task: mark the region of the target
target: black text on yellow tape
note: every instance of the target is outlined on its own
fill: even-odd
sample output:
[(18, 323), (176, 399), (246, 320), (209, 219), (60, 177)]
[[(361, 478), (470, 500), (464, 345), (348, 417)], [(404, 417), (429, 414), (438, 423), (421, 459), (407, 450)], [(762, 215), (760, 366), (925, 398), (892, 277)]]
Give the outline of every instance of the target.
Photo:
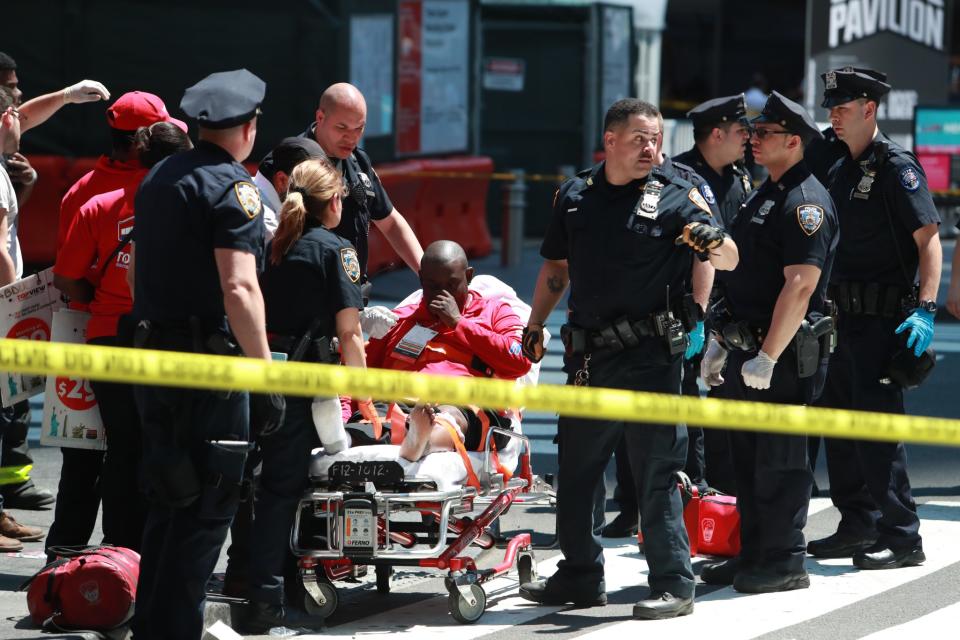
[(416, 398), (430, 402), (493, 407), (524, 407), (530, 411), (542, 411), (589, 418), (650, 423), (678, 423), (795, 435), (814, 434), (835, 437), (960, 446), (960, 420), (910, 416), (700, 398), (609, 389), (550, 385), (520, 387), (507, 380), (439, 376), (373, 369), (367, 370), (331, 365), (267, 361), (256, 359), (21, 340), (0, 339), (0, 370), (130, 383), (205, 389), (274, 392), (305, 397), (343, 395), (374, 398), (389, 401)]

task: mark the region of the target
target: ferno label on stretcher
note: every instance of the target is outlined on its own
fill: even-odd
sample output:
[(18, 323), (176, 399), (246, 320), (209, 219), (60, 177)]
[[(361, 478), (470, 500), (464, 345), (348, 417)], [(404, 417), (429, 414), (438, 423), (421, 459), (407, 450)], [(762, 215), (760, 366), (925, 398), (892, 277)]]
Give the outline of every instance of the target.
[[(0, 289), (0, 334), (6, 338), (50, 341), (53, 311), (64, 306), (60, 293), (53, 285), (52, 267), (36, 274), (25, 277)], [(6, 372), (0, 372), (0, 403), (4, 407), (9, 407), (16, 403), (29, 398), (43, 391), (44, 387), (44, 376)]]
[[(47, 376), (41, 432), (41, 443), (45, 445), (98, 450), (106, 449), (105, 433), (98, 405), (89, 380), (69, 377), (68, 376)], [(59, 308), (52, 316), (51, 342), (81, 344), (85, 343), (86, 325), (90, 315), (85, 312)]]

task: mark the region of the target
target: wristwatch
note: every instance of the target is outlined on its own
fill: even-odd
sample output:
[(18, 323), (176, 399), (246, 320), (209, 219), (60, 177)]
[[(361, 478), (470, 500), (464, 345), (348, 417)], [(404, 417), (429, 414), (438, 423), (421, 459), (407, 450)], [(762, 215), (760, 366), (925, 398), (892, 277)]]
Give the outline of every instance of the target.
[(931, 300), (924, 300), (919, 302), (918, 308), (933, 314), (936, 314), (938, 307), (935, 301)]

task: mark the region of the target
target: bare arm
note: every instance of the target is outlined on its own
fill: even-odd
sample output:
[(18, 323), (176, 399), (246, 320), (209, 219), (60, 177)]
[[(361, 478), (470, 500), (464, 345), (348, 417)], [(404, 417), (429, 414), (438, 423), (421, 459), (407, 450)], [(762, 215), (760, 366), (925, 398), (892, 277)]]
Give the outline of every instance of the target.
[(246, 357), (271, 359), (265, 331), (265, 314), (263, 298), (258, 284), (255, 258), (253, 254), (233, 249), (215, 249), (214, 252), (224, 298), (224, 306), (231, 329)]
[(366, 361), (358, 309), (352, 307), (343, 309), (336, 314), (336, 329), (340, 344), (341, 353), (344, 363), (348, 366), (360, 368), (366, 368)]
[(19, 110), (21, 117), (21, 133), (42, 124), (66, 104), (90, 102), (109, 99), (110, 93), (101, 83), (89, 80), (84, 80), (59, 91), (39, 96), (32, 99), (20, 106)]
[(815, 289), (821, 274), (821, 269), (811, 265), (791, 265), (784, 268), (785, 283), (776, 302), (770, 327), (761, 349), (775, 361), (788, 346), (799, 328), (807, 312), (810, 297)]
[[(927, 224), (914, 232), (913, 236), (918, 249), (919, 259), (919, 279), (920, 283), (919, 300), (936, 300), (940, 283), (943, 257), (942, 248), (939, 237), (939, 229), (937, 224)], [(954, 271), (953, 278), (957, 277)]]
[(569, 283), (569, 269), (567, 260), (545, 260), (539, 274), (534, 293), (532, 309), (528, 324), (532, 325), (536, 324), (543, 325), (550, 314), (559, 302), (566, 290)]
[(710, 250), (710, 254), (709, 261), (716, 270), (729, 271), (735, 269), (739, 262), (739, 254), (737, 245), (730, 236), (726, 236), (719, 247)]
[(420, 263), (423, 253), (422, 248), (411, 227), (404, 217), (394, 208), (388, 217), (374, 221), (377, 227), (384, 235), (392, 247), (414, 273), (419, 273)]
[(709, 299), (713, 286), (715, 274), (715, 269), (709, 261), (702, 261), (695, 258), (693, 262), (692, 282), (693, 288), (693, 298), (705, 312), (709, 303)]
[(81, 303), (88, 303), (93, 299), (95, 290), (93, 285), (87, 280), (82, 278), (78, 279), (70, 278), (54, 273), (54, 286), (72, 300)]
[(9, 226), (6, 209), (0, 209), (0, 286), (4, 286), (13, 282), (16, 280), (16, 267), (8, 249), (9, 233)]
[(126, 281), (132, 301), (134, 298), (135, 286), (135, 242), (131, 241), (129, 245), (129, 254), (130, 258), (126, 275)]

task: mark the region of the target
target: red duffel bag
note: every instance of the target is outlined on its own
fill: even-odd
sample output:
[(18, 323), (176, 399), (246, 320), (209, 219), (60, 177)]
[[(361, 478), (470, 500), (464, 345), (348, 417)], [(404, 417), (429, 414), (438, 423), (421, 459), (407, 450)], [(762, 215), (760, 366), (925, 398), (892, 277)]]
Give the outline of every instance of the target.
[(34, 623), (45, 628), (108, 631), (126, 625), (133, 616), (139, 569), (140, 557), (137, 552), (123, 547), (101, 546), (86, 548), (52, 548), (48, 550), (59, 555), (57, 560), (47, 565), (22, 586), (21, 590), (29, 585), (27, 593), (28, 608)]

